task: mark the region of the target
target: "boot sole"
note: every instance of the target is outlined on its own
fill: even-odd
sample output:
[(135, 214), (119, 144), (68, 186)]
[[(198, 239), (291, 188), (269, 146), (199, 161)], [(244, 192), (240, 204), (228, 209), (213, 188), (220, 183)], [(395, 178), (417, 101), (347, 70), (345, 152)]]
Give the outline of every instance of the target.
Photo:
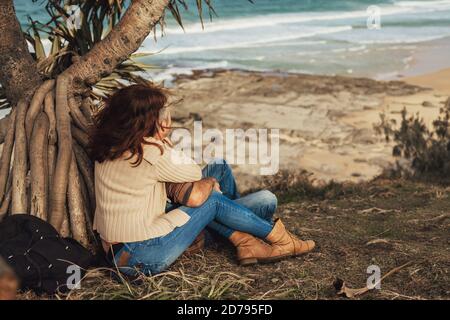
[(257, 258), (249, 258), (247, 259), (243, 259), (239, 261), (239, 264), (242, 266), (248, 266), (256, 264), (259, 262)]

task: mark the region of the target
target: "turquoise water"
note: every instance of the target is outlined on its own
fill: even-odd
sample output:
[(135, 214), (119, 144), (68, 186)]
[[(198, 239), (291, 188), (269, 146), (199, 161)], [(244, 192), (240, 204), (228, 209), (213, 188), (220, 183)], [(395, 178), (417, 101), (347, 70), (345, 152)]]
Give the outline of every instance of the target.
[[(151, 36), (143, 44), (140, 52), (160, 52), (145, 61), (160, 66), (161, 70), (150, 75), (157, 80), (170, 78), (172, 74), (189, 72), (194, 68), (240, 68), (256, 70), (275, 70), (324, 74), (344, 74), (382, 78), (393, 78), (419, 71), (423, 72), (450, 66), (450, 0), (410, 1), (384, 1), (362, 0), (345, 1), (319, 0), (255, 0), (253, 5), (245, 0), (215, 0), (215, 8), (218, 14), (203, 30), (192, 6), (192, 12), (184, 15), (185, 31), (169, 20), (164, 37), (159, 37), (156, 43)], [(35, 19), (47, 19), (40, 1), (34, 4), (29, 0), (15, 0), (17, 11), (25, 28), (27, 13)], [(380, 8), (380, 29), (368, 29), (367, 24), (368, 15), (366, 10), (371, 4)], [(432, 56), (429, 60), (418, 57)]]

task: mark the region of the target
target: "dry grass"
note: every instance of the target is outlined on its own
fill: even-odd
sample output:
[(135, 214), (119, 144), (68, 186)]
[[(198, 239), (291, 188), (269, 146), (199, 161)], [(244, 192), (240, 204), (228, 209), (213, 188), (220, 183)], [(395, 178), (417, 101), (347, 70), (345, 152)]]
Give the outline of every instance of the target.
[(83, 283), (83, 289), (73, 291), (66, 295), (59, 295), (58, 298), (72, 300), (85, 299), (134, 299), (141, 300), (152, 299), (159, 300), (182, 299), (220, 299), (232, 296), (235, 290), (244, 289), (253, 280), (238, 275), (231, 272), (217, 272), (210, 278), (203, 273), (198, 275), (190, 273), (186, 274), (183, 269), (166, 272), (155, 276), (149, 277), (141, 276), (138, 280), (138, 284), (129, 283), (124, 278), (120, 281), (112, 281), (104, 270), (92, 270), (88, 272)]
[[(344, 299), (336, 295), (333, 283), (337, 277), (344, 279), (347, 285), (354, 288), (364, 287), (368, 276), (366, 270), (369, 265), (377, 264), (383, 274), (410, 261), (407, 266), (383, 281), (381, 290), (372, 290), (357, 299), (450, 299), (450, 252), (449, 248), (450, 218), (448, 211), (450, 204), (449, 188), (404, 180), (387, 180), (379, 179), (367, 183), (352, 185), (331, 184), (324, 186), (312, 186), (301, 180), (287, 188), (275, 183), (281, 202), (278, 214), (292, 231), (304, 238), (311, 238), (317, 241), (317, 248), (312, 254), (282, 261), (274, 264), (239, 267), (236, 263), (233, 249), (228, 243), (218, 242), (200, 254), (180, 258), (167, 272), (151, 277), (141, 277), (139, 284), (132, 284), (125, 281), (113, 281), (104, 270), (90, 270), (82, 284), (82, 289), (73, 291), (66, 295), (57, 295), (57, 299)], [(22, 294), (21, 298), (36, 298), (30, 292)]]

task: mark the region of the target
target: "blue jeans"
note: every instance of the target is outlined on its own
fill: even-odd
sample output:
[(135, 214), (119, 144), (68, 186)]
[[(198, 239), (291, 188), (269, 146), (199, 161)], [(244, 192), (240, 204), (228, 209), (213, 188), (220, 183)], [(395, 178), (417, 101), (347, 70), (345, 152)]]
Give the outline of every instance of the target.
[(204, 177), (216, 177), (221, 187), (222, 194), (214, 191), (202, 206), (194, 208), (184, 206), (178, 207), (190, 216), (190, 220), (182, 226), (176, 228), (167, 235), (138, 242), (125, 243), (123, 248), (114, 255), (117, 259), (124, 249), (131, 254), (128, 263), (128, 267), (120, 267), (121, 271), (128, 274), (134, 274), (136, 268), (147, 275), (156, 274), (162, 272), (176, 260), (193, 242), (199, 233), (207, 227), (227, 238), (236, 230), (252, 234), (260, 238), (265, 238), (273, 228), (272, 218), (277, 205), (277, 198), (269, 191), (260, 191), (241, 198), (238, 193), (235, 180), (229, 165), (222, 160), (216, 160), (206, 166), (203, 170)]

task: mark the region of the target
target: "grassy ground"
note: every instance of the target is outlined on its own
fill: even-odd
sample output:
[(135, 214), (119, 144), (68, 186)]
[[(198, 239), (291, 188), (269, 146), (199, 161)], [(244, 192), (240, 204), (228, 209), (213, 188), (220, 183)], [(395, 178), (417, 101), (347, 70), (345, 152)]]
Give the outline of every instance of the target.
[[(409, 262), (410, 264), (382, 281), (380, 290), (372, 290), (356, 299), (450, 299), (450, 216), (448, 212), (450, 205), (449, 188), (404, 180), (390, 180), (378, 179), (369, 183), (347, 185), (337, 184), (315, 187), (309, 183), (285, 176), (269, 182), (279, 195), (280, 203), (278, 213), (290, 230), (302, 237), (316, 240), (317, 248), (313, 253), (273, 264), (248, 267), (237, 267), (233, 249), (227, 243), (221, 243), (190, 257), (183, 257), (172, 266), (168, 272), (152, 277), (143, 277), (140, 285), (113, 281), (100, 270), (90, 271), (82, 284), (82, 289), (74, 291), (68, 295), (58, 295), (62, 299), (279, 299), (344, 299), (336, 294), (333, 283), (337, 277), (343, 279), (349, 287), (357, 288), (365, 286), (368, 275), (365, 271), (369, 265), (379, 265), (382, 275), (392, 269)], [(21, 294), (21, 298), (34, 298), (30, 292)], [(293, 181), (287, 187), (285, 181)]]

